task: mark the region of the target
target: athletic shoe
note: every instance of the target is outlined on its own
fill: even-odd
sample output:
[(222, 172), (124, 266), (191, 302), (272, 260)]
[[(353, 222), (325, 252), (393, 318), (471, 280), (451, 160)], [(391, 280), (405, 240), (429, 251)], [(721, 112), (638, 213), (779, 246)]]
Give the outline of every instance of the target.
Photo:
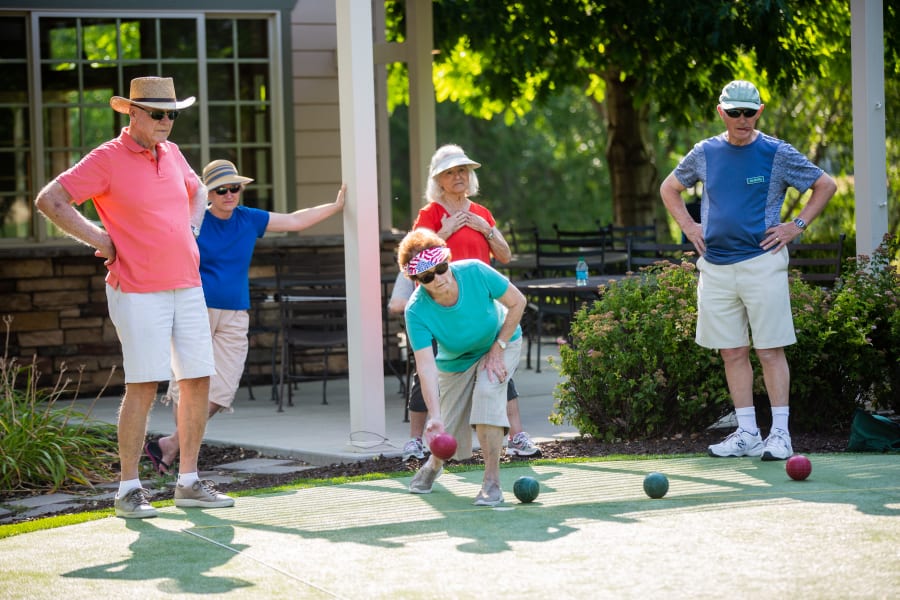
[(789, 433), (779, 428), (773, 428), (764, 443), (764, 449), (761, 460), (768, 461), (784, 460), (793, 455), (791, 440)]
[(143, 488), (135, 488), (126, 493), (122, 498), (116, 496), (114, 504), (116, 516), (124, 518), (149, 518), (157, 516), (157, 511), (149, 504), (149, 491)]
[(410, 493), (419, 494), (427, 494), (432, 492), (434, 482), (441, 474), (443, 470), (442, 466), (436, 471), (430, 467), (426, 463), (418, 471), (411, 481), (409, 488)]
[(496, 494), (485, 494), (483, 490), (480, 490), (473, 503), (475, 506), (485, 506), (494, 507), (504, 502), (502, 491), (498, 487), (496, 490)]
[(234, 506), (234, 499), (217, 491), (212, 480), (198, 480), (190, 487), (179, 484), (176, 485), (174, 497), (174, 506), (181, 507), (218, 508)]
[(405, 462), (411, 458), (424, 459), (426, 454), (426, 450), (421, 438), (417, 437), (411, 439), (404, 445), (402, 453), (402, 460)]
[(508, 443), (506, 450), (506, 455), (511, 456), (532, 456), (536, 454), (540, 455), (540, 449), (534, 443), (526, 432), (520, 432), (513, 437)]
[(763, 452), (763, 441), (758, 431), (755, 435), (742, 429), (738, 429), (727, 437), (723, 442), (708, 446), (708, 454), (713, 457), (733, 457), (750, 456), (752, 457), (761, 456)]

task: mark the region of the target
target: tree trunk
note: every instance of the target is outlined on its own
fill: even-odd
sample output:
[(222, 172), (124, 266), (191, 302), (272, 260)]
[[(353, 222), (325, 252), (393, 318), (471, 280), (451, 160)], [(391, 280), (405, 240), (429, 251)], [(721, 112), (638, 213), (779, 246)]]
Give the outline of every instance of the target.
[(620, 80), (618, 72), (606, 73), (606, 113), (608, 136), (606, 156), (611, 178), (614, 220), (616, 225), (627, 226), (652, 224), (656, 217), (659, 200), (657, 172), (648, 136), (648, 126), (649, 110), (647, 106), (635, 106), (633, 86), (630, 79)]

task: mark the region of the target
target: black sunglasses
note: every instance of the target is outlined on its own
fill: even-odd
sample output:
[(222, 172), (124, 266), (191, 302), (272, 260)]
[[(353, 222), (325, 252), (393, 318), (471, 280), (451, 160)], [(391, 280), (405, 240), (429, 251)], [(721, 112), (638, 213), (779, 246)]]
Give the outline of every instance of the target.
[(738, 118), (742, 115), (747, 118), (752, 118), (758, 113), (758, 109), (742, 108), (736, 108), (732, 109), (724, 109), (725, 114), (732, 118)]
[(162, 111), (164, 110), (149, 110), (140, 106), (134, 105), (148, 113), (152, 120), (161, 121), (167, 115), (171, 121), (176, 120), (180, 112), (176, 110)]
[(430, 284), (434, 279), (436, 275), (442, 275), (447, 272), (449, 265), (447, 262), (443, 262), (435, 266), (434, 269), (418, 275), (416, 275), (416, 280), (423, 284)]
[(242, 186), (239, 184), (229, 186), (223, 186), (215, 188), (215, 193), (218, 195), (223, 196), (230, 192), (233, 194), (237, 194), (241, 192)]

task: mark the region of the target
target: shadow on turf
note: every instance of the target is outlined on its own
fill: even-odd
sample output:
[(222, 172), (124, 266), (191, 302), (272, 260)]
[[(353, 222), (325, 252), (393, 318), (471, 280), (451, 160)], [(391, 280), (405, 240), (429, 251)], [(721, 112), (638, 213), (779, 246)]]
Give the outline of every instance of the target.
[[(839, 458), (827, 455), (813, 457), (813, 477), (798, 483), (785, 476), (784, 463), (745, 459), (689, 459), (679, 468), (679, 459), (673, 459), (668, 470), (666, 460), (582, 463), (555, 464), (501, 471), (506, 491), (505, 511), (473, 506), (471, 502), (481, 483), (482, 470), (447, 473), (436, 482), (434, 494), (409, 495), (407, 478), (343, 484), (330, 490), (339, 492), (355, 490), (375, 495), (375, 500), (367, 502), (377, 516), (378, 494), (389, 494), (394, 502), (401, 493), (409, 498), (407, 518), (367, 524), (365, 519), (342, 507), (334, 511), (333, 525), (304, 528), (301, 519), (291, 526), (291, 518), (302, 504), (294, 499), (312, 490), (301, 490), (243, 499), (270, 505), (258, 521), (236, 518), (245, 513), (230, 510), (186, 511), (193, 530), (171, 531), (155, 526), (152, 521), (127, 521), (125, 526), (141, 534), (131, 545), (132, 558), (67, 572), (63, 577), (92, 579), (139, 580), (155, 577), (164, 578), (158, 588), (167, 593), (195, 593), (218, 594), (254, 585), (241, 579), (209, 576), (207, 572), (225, 564), (247, 546), (234, 543), (236, 527), (338, 543), (365, 544), (384, 548), (399, 547), (423, 536), (439, 536), (462, 540), (456, 547), (461, 552), (484, 554), (506, 552), (514, 542), (540, 542), (558, 539), (577, 531), (579, 519), (624, 523), (637, 522), (636, 513), (671, 509), (704, 511), (728, 503), (737, 504), (775, 498), (791, 498), (806, 502), (849, 503), (865, 514), (900, 517), (900, 509), (896, 508), (900, 462), (873, 455), (843, 455)], [(511, 494), (512, 481), (523, 473), (535, 477), (541, 484), (541, 496), (532, 504), (519, 504)], [(670, 481), (670, 492), (663, 500), (649, 500), (640, 488), (644, 475), (653, 470), (665, 471)], [(173, 559), (171, 549), (194, 530), (198, 531), (196, 550), (182, 560)], [(261, 522), (282, 515), (285, 525)], [(183, 520), (183, 515), (163, 514), (159, 517)], [(816, 468), (830, 474), (817, 480)], [(585, 481), (573, 487), (571, 479), (580, 477)], [(866, 491), (887, 491), (883, 494), (860, 493)]]
[[(128, 581), (142, 581), (160, 577), (159, 591), (168, 594), (222, 594), (254, 585), (242, 579), (213, 576), (209, 575), (215, 568), (224, 565), (235, 556), (235, 552), (223, 547), (210, 544), (198, 539), (195, 548), (187, 555), (172, 556), (172, 548), (183, 548), (184, 533), (165, 529), (154, 525), (154, 519), (126, 520), (125, 524), (128, 529), (138, 532), (139, 536), (129, 547), (132, 553), (131, 558), (75, 570), (62, 574), (63, 577), (77, 579), (102, 579)], [(234, 538), (234, 527), (224, 520), (216, 532), (219, 539), (228, 538), (224, 543), (238, 552), (247, 546), (228, 544)]]

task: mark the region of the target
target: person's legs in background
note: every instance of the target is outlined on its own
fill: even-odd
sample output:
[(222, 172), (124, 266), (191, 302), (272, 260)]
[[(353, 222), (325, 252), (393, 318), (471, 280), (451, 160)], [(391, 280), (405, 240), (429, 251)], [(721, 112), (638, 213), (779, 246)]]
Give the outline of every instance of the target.
[[(207, 420), (219, 412), (233, 412), (232, 405), (239, 386), (249, 348), (247, 334), (249, 326), (249, 314), (245, 311), (209, 309), (209, 322), (211, 331), (216, 373), (210, 377), (209, 386)], [(156, 441), (147, 442), (144, 451), (161, 473), (167, 473), (179, 454), (178, 420), (179, 386), (173, 379), (170, 383), (166, 398), (173, 403), (173, 414), (175, 418), (175, 428), (170, 435), (161, 437)]]
[(510, 424), (506, 452), (507, 456), (529, 456), (540, 455), (540, 450), (531, 439), (527, 432), (524, 431), (519, 410), (518, 393), (513, 379), (509, 379), (507, 390), (507, 416)]
[(404, 446), (402, 453), (402, 460), (407, 461), (412, 458), (423, 460), (429, 452), (423, 441), (423, 435), (428, 415), (417, 373), (413, 373), (408, 405), (410, 428), (410, 439)]

